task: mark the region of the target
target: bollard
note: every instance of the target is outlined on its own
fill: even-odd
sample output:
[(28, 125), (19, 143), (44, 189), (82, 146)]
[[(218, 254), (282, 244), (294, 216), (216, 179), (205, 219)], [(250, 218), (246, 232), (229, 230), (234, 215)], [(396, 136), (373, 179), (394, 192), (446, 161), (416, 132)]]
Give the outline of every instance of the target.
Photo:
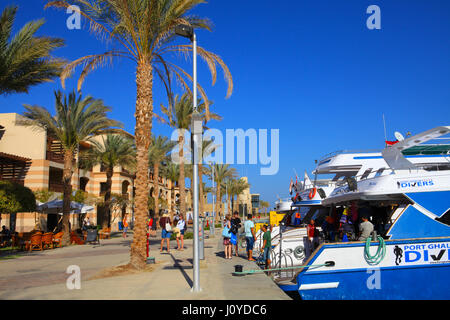
[(243, 276), (246, 275), (242, 273), (243, 271), (243, 266), (241, 265), (236, 265), (234, 266), (235, 270), (232, 274), (234, 276)]

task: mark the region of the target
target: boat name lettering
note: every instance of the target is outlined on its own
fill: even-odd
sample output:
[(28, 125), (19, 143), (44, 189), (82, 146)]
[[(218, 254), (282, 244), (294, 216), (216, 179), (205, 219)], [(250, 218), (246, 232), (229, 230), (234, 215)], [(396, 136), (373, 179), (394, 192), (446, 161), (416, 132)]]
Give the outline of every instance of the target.
[(422, 264), (445, 263), (450, 263), (450, 241), (445, 243), (433, 243), (417, 244), (399, 245), (395, 245), (393, 249), (393, 259), (395, 259), (395, 265), (411, 265)]
[(397, 182), (398, 188), (402, 188), (400, 189), (407, 188), (418, 188), (423, 187), (434, 186), (434, 183), (432, 179), (423, 179), (421, 180), (417, 180), (399, 181)]

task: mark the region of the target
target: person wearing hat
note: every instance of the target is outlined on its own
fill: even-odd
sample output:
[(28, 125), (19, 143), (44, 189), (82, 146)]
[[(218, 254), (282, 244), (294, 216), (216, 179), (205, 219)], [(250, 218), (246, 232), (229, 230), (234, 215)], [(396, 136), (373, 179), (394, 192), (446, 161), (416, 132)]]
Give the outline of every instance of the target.
[(160, 226), (162, 230), (161, 237), (161, 243), (160, 252), (164, 251), (163, 250), (163, 246), (165, 240), (167, 243), (167, 251), (169, 254), (170, 250), (170, 240), (172, 231), (171, 224), (171, 220), (169, 215), (166, 211), (161, 218), (159, 222)]

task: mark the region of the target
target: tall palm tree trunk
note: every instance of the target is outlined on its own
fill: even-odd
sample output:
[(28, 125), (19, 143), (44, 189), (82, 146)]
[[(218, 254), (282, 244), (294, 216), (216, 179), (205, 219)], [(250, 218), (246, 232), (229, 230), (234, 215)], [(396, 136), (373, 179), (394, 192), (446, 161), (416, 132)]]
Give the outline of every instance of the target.
[(180, 160), (179, 169), (179, 180), (180, 208), (180, 212), (186, 219), (186, 202), (185, 185), (184, 154), (183, 149), (184, 141), (184, 137), (181, 132), (182, 132), (180, 129), (179, 144), (179, 162)]
[(73, 171), (73, 150), (65, 150), (64, 155), (63, 183), (63, 211), (62, 226), (63, 230), (62, 245), (66, 245), (70, 244), (70, 232), (69, 228), (70, 214), (70, 208), (72, 188), (71, 182)]
[(133, 241), (130, 252), (130, 265), (136, 269), (144, 269), (146, 265), (146, 220), (148, 209), (149, 181), (148, 172), (148, 151), (150, 142), (152, 123), (153, 98), (152, 93), (153, 77), (151, 64), (147, 61), (139, 61), (137, 68), (136, 78), (137, 92), (135, 117), (136, 119), (135, 136), (137, 153), (136, 160), (137, 167), (136, 178), (135, 212), (134, 217)]
[(154, 198), (155, 210), (154, 208), (155, 216), (155, 217), (159, 217), (159, 163), (155, 163), (154, 166), (154, 192), (155, 190)]
[(102, 228), (106, 228), (109, 227), (111, 218), (111, 211), (110, 207), (111, 201), (111, 194), (112, 182), (113, 168), (107, 168), (106, 173), (106, 190), (104, 198), (104, 208), (105, 208), (104, 212), (104, 216), (102, 222)]

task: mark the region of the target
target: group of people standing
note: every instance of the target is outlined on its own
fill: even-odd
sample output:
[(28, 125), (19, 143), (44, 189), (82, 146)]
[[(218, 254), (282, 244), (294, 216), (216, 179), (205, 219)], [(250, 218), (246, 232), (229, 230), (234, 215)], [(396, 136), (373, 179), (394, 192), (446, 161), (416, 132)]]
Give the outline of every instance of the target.
[[(230, 214), (225, 217), (225, 225), (222, 234), (224, 247), (225, 259), (232, 259), (232, 252), (233, 244), (235, 247), (235, 256), (239, 257), (239, 250), (238, 246), (239, 238), (239, 230), (241, 227), (241, 220), (238, 212), (233, 212), (233, 218)], [(248, 261), (256, 261), (253, 257), (254, 244), (256, 240), (255, 224), (254, 224), (252, 215), (248, 214), (244, 224), (244, 229), (246, 245), (247, 257)], [(266, 269), (270, 267), (271, 232), (269, 226), (263, 224), (262, 229), (263, 233), (263, 245), (261, 249), (266, 266)]]
[[(170, 250), (170, 240), (173, 232), (176, 234), (177, 246), (176, 250), (183, 251), (184, 249), (184, 235), (187, 229), (187, 224), (182, 214), (178, 214), (174, 217), (173, 222), (166, 211), (159, 220), (159, 225), (161, 229), (161, 241), (160, 252), (164, 252), (163, 251), (164, 242), (166, 242), (166, 250), (169, 254)], [(148, 226), (151, 228), (155, 225), (153, 221), (152, 226)]]

